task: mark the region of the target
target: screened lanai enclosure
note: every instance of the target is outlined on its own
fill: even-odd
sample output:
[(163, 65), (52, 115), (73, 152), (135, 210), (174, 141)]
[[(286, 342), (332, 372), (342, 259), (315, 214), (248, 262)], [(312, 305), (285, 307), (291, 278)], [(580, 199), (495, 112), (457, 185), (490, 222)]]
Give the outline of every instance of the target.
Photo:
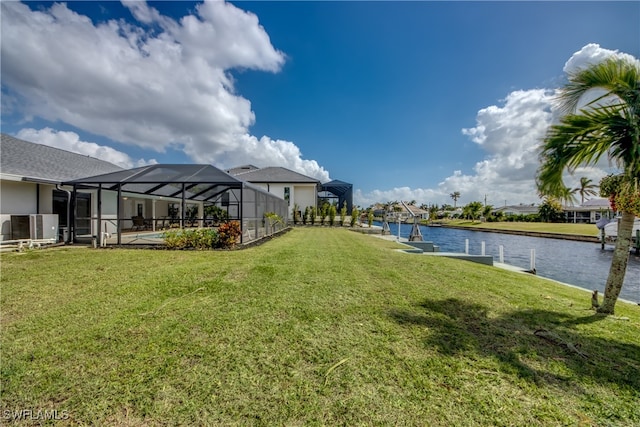
[[(98, 245), (145, 244), (162, 243), (164, 230), (179, 228), (216, 227), (225, 221), (238, 221), (242, 231), (240, 243), (247, 243), (272, 234), (282, 229), (288, 221), (288, 207), (286, 201), (257, 187), (239, 180), (212, 165), (192, 164), (157, 164), (64, 182), (64, 186), (72, 186), (71, 207), (73, 211), (71, 232), (66, 242), (92, 240)], [(265, 219), (265, 213), (274, 213), (284, 220), (281, 224)]]

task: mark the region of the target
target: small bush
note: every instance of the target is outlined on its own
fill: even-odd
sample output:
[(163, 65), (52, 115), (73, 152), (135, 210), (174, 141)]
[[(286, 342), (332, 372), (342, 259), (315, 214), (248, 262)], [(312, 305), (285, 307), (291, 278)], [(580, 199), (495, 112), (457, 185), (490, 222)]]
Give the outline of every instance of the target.
[(165, 245), (170, 249), (191, 249), (191, 248), (203, 250), (204, 249), (210, 249), (216, 247), (218, 243), (218, 233), (213, 229), (176, 230), (167, 231), (164, 236)]
[(293, 219), (294, 225), (297, 225), (300, 220), (299, 204), (294, 204), (293, 211)]
[(329, 222), (330, 226), (334, 226), (337, 212), (336, 207), (333, 205), (332, 204), (329, 208), (328, 215), (329, 213)]
[(309, 220), (310, 216), (310, 212), (311, 208), (308, 206), (307, 205), (303, 214), (302, 220), (304, 225), (306, 225)]
[(311, 225), (314, 225), (316, 220), (317, 212), (316, 208), (314, 207), (313, 206), (310, 210), (310, 221)]
[(357, 221), (359, 214), (358, 208), (354, 206), (351, 213), (350, 226), (353, 227), (354, 227)]
[(346, 200), (343, 204), (343, 206), (340, 211), (340, 225), (343, 226), (344, 226), (346, 222), (347, 212), (347, 205)]
[(239, 222), (235, 221), (231, 221), (220, 225), (218, 229), (218, 236), (217, 247), (222, 248), (232, 248), (237, 244), (239, 239), (241, 235), (241, 230)]

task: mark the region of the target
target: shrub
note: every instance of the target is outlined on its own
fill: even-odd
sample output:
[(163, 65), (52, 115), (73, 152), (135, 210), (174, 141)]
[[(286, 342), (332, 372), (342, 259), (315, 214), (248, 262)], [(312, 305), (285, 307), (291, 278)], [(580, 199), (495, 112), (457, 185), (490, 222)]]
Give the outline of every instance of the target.
[(222, 248), (232, 248), (237, 244), (239, 239), (241, 235), (241, 230), (239, 222), (235, 221), (230, 221), (220, 225), (218, 228), (218, 232), (217, 247)]
[(172, 229), (164, 233), (164, 242), (167, 248), (172, 249), (182, 249), (186, 248), (187, 244), (184, 234), (181, 230), (177, 229)]
[(293, 219), (294, 225), (297, 225), (300, 219), (300, 215), (299, 208), (298, 204), (294, 204), (293, 211)]
[(306, 225), (309, 219), (310, 213), (310, 209), (312, 209), (308, 206), (307, 205), (303, 214), (302, 220), (304, 225)]
[(211, 219), (214, 224), (219, 224), (228, 220), (228, 212), (219, 207), (214, 205), (205, 206), (204, 210), (205, 218), (207, 219)]
[(192, 248), (201, 250), (215, 248), (218, 242), (218, 233), (213, 229), (205, 229), (183, 230), (176, 229), (168, 231), (164, 234), (164, 241), (167, 248), (174, 249), (188, 249)]
[(329, 204), (325, 202), (320, 209), (320, 224), (323, 225), (324, 225), (326, 219), (328, 214), (329, 214)]
[(334, 225), (337, 212), (336, 207), (333, 205), (332, 204), (329, 208), (328, 212), (329, 218), (329, 225), (332, 226)]
[(552, 197), (546, 197), (538, 209), (538, 217), (544, 222), (562, 222), (564, 219), (564, 212), (562, 209), (562, 205), (559, 200)]
[(311, 207), (310, 212), (310, 217), (311, 225), (314, 225), (315, 223), (316, 218), (317, 214), (317, 211), (315, 207)]
[(346, 222), (347, 212), (347, 205), (346, 201), (345, 201), (340, 211), (340, 225), (343, 226), (344, 226)]
[(267, 212), (263, 214), (266, 221), (266, 225), (270, 228), (273, 233), (273, 229), (276, 225), (280, 224), (284, 224), (284, 219), (280, 216), (274, 212)]
[(350, 226), (353, 227), (354, 227), (358, 218), (359, 214), (358, 208), (354, 206), (351, 213)]

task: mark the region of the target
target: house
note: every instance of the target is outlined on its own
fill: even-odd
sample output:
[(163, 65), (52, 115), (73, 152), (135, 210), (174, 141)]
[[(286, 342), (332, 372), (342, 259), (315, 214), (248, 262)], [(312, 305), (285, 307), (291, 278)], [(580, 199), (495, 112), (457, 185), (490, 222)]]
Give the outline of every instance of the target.
[[(29, 221), (28, 215), (36, 214), (47, 215), (57, 215), (56, 226), (58, 237), (62, 237), (67, 231), (70, 223), (76, 221), (80, 229), (88, 229), (93, 206), (91, 195), (83, 192), (77, 192), (76, 197), (77, 203), (74, 210), (70, 208), (72, 187), (61, 185), (66, 181), (98, 174), (121, 171), (121, 167), (105, 161), (55, 148), (18, 139), (6, 134), (0, 134), (0, 241), (12, 240), (12, 238), (25, 238), (23, 234), (30, 234), (29, 224), (23, 224), (27, 229), (15, 227), (18, 221)], [(14, 215), (14, 229), (12, 233), (11, 220)]]
[(563, 207), (566, 217), (566, 221), (570, 223), (590, 223), (594, 224), (603, 217), (608, 218), (612, 218), (614, 214), (611, 208), (609, 200), (606, 198), (595, 198), (586, 201), (578, 207), (570, 206)]
[(132, 169), (125, 169), (101, 160), (22, 140), (2, 134), (0, 149), (0, 219), (2, 226), (2, 241), (21, 239), (34, 239), (34, 230), (51, 228), (55, 230), (54, 241), (63, 236), (65, 242), (100, 239), (101, 244), (105, 235), (117, 237), (116, 244), (126, 243), (121, 239), (125, 231), (154, 231), (170, 225), (180, 227), (206, 225), (208, 207), (226, 212), (227, 218), (241, 222), (242, 242), (254, 240), (276, 231), (274, 227), (266, 229), (264, 219), (265, 212), (274, 212), (287, 220), (288, 207), (283, 199), (236, 178), (211, 165), (177, 164), (155, 164)]
[(284, 199), (288, 203), (290, 217), (292, 217), (293, 207), (297, 205), (300, 213), (304, 212), (307, 207), (317, 208), (317, 200), (321, 185), (320, 181), (294, 171), (281, 167), (269, 167), (261, 168), (251, 165), (246, 165), (226, 170), (229, 174), (236, 178), (254, 185), (265, 190), (270, 193)]
[(512, 205), (500, 207), (493, 210), (493, 214), (501, 212), (506, 216), (518, 216), (523, 215), (538, 214), (539, 207), (534, 204), (521, 204), (517, 205)]
[(425, 219), (429, 219), (429, 212), (414, 205), (403, 203), (397, 203), (390, 205), (386, 205), (376, 204), (373, 211), (375, 217), (382, 217), (388, 222), (396, 222), (413, 223), (416, 216), (418, 220)]

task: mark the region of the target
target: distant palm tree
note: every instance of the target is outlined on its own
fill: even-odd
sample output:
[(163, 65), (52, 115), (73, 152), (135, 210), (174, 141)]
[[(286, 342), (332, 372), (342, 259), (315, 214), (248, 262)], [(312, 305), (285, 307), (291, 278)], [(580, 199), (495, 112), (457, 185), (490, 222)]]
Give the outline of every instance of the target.
[(494, 208), (492, 205), (485, 205), (482, 210), (482, 214), (486, 220), (488, 218), (492, 215), (492, 212)]
[[(537, 175), (538, 190), (542, 195), (561, 196), (567, 189), (563, 181), (564, 170), (571, 171), (583, 164), (594, 164), (605, 154), (623, 170), (622, 179), (629, 186), (640, 178), (640, 66), (636, 60), (610, 58), (602, 62), (590, 65), (570, 75), (568, 83), (560, 90), (558, 98), (563, 115), (559, 124), (551, 126), (544, 141), (541, 154), (542, 163)], [(623, 210), (618, 225), (618, 233), (602, 305), (597, 309), (599, 313), (613, 314), (616, 301), (623, 285), (629, 254), (634, 218), (640, 213), (629, 209)], [(576, 111), (583, 95), (593, 89), (605, 90), (605, 94)]]
[(558, 193), (557, 197), (558, 201), (565, 204), (565, 205), (569, 205), (573, 206), (577, 200), (577, 199), (574, 195), (576, 191), (572, 190), (567, 187), (566, 186), (563, 190)]
[(454, 209), (456, 209), (456, 205), (457, 201), (460, 197), (461, 196), (460, 192), (456, 191), (452, 193), (451, 192), (450, 196), (454, 201)]
[(468, 217), (469, 215), (474, 222), (480, 215), (482, 213), (483, 205), (482, 203), (478, 201), (473, 201), (475, 202), (471, 202), (464, 207), (464, 212)]
[(571, 193), (576, 193), (580, 194), (581, 198), (581, 204), (584, 204), (584, 200), (585, 196), (593, 196), (598, 194), (594, 189), (599, 187), (591, 182), (593, 181), (586, 177), (581, 177), (580, 182), (580, 186), (573, 189)]

